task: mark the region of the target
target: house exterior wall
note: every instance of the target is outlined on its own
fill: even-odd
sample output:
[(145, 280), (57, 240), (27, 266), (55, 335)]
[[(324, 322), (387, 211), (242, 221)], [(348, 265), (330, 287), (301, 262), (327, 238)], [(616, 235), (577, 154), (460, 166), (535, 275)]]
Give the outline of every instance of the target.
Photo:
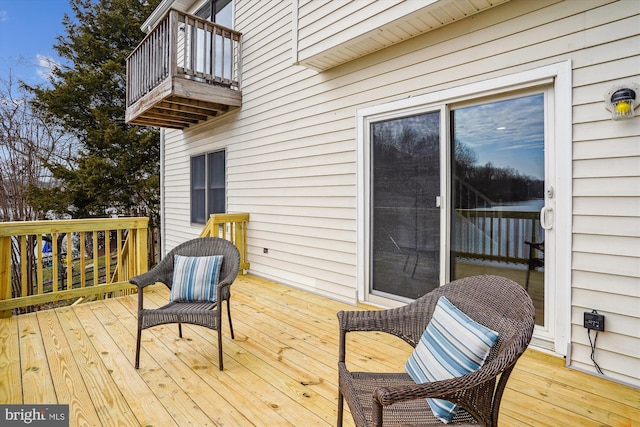
[[(292, 37), (292, 2), (236, 0), (235, 29), (243, 33), (242, 108), (183, 131), (165, 130), (163, 152), (163, 221), (165, 250), (199, 234), (203, 226), (189, 224), (189, 157), (225, 148), (227, 155), (227, 212), (250, 212), (248, 239), (251, 273), (343, 301), (356, 302), (357, 242), (357, 191), (356, 110), (570, 60), (572, 65), (572, 226), (571, 259), (557, 261), (571, 263), (571, 282), (557, 285), (571, 287), (570, 346), (565, 354), (571, 366), (593, 373), (588, 336), (582, 325), (583, 312), (595, 309), (606, 316), (607, 331), (598, 337), (596, 358), (609, 378), (640, 387), (640, 117), (615, 123), (604, 108), (603, 93), (614, 85), (631, 82), (640, 83), (640, 3), (635, 0), (595, 1), (513, 0), (465, 19), (322, 72), (293, 64)], [(333, 22), (337, 10), (322, 18)]]
[(423, 0), (419, 1), (387, 0), (383, 1), (371, 0), (345, 1), (319, 0), (293, 0), (293, 29), (292, 33), (294, 62), (298, 62), (306, 67), (322, 71), (390, 46), (421, 34), (484, 11), (509, 0), (476, 0), (472, 2), (455, 0)]

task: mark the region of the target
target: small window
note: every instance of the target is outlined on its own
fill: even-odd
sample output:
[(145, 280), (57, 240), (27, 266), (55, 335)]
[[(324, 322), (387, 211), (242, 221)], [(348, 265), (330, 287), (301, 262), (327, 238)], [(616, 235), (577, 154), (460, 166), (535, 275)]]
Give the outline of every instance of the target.
[(196, 16), (206, 19), (229, 28), (233, 28), (233, 0), (208, 0), (201, 8), (196, 11)]
[(198, 224), (205, 224), (211, 214), (218, 213), (224, 213), (226, 210), (225, 201), (226, 197), (225, 176), (226, 169), (225, 164), (225, 151), (223, 150), (191, 157), (191, 222)]

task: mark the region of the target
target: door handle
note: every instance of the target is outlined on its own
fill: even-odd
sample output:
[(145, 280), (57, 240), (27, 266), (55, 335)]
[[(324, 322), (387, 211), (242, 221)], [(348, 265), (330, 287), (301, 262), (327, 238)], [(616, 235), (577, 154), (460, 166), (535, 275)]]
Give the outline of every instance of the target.
[(553, 208), (549, 207), (546, 206), (541, 209), (540, 214), (540, 223), (543, 229), (546, 230), (552, 229), (553, 225), (552, 221), (548, 221), (548, 216), (551, 216), (553, 212)]

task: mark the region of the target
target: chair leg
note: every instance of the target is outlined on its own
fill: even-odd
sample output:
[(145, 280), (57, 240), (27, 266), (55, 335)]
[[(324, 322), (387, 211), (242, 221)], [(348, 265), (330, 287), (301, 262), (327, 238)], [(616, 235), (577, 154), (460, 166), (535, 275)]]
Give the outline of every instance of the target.
[(181, 323), (178, 323), (179, 334), (179, 338), (182, 338), (183, 337), (182, 332), (182, 327)]
[(230, 309), (230, 300), (227, 300), (227, 306), (228, 318), (230, 330), (231, 338), (234, 339), (235, 339), (234, 334), (231, 316)]
[(141, 333), (142, 329), (138, 326), (137, 335), (136, 351), (135, 360), (135, 368), (138, 369), (139, 367), (140, 352), (141, 340)]
[(218, 352), (219, 366), (219, 370), (222, 371), (223, 369), (223, 361), (222, 342), (222, 338), (221, 325), (218, 325), (218, 330), (217, 328), (218, 336)]
[(337, 419), (337, 427), (342, 427), (343, 423), (343, 418), (344, 398), (342, 393), (339, 388), (338, 394), (338, 398)]

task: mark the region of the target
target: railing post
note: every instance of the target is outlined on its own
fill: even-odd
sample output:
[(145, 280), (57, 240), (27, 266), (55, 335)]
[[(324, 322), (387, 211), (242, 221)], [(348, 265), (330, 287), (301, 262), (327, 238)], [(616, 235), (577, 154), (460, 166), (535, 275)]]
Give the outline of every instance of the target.
[(136, 262), (135, 269), (130, 276), (138, 275), (146, 272), (148, 268), (148, 262), (147, 243), (148, 237), (147, 228), (137, 228), (136, 239), (137, 244), (136, 251)]
[[(11, 299), (11, 239), (10, 235), (5, 237), (0, 237), (0, 300), (7, 300)], [(0, 318), (11, 317), (11, 310), (0, 311)]]
[[(168, 74), (170, 78), (177, 75), (177, 71), (178, 29), (178, 12), (175, 10), (171, 10), (169, 13), (169, 66)], [(186, 34), (186, 28), (185, 31)]]
[(246, 219), (240, 219), (235, 222), (235, 234), (234, 238), (236, 245), (239, 250), (240, 254), (240, 265), (243, 270), (248, 269), (247, 257), (246, 232), (246, 227), (248, 220), (248, 213)]

